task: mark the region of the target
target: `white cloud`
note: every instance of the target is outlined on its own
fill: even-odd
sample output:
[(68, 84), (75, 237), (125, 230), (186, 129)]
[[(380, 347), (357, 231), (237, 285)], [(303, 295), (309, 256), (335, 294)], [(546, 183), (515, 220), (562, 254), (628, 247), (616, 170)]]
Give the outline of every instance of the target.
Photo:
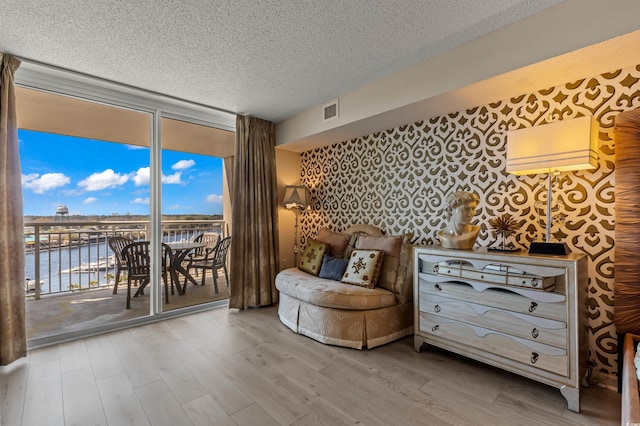
[(88, 204), (94, 203), (94, 202), (98, 201), (98, 199), (94, 197), (87, 197), (83, 202), (83, 204), (87, 205)]
[(26, 175), (22, 175), (22, 183), (23, 187), (31, 189), (35, 194), (41, 194), (47, 191), (69, 184), (71, 179), (62, 173), (47, 173), (40, 176), (40, 175), (33, 173)]
[(206, 201), (212, 203), (223, 203), (223, 199), (222, 195), (215, 194), (211, 194), (206, 197)]
[(92, 174), (87, 178), (78, 183), (78, 187), (84, 187), (88, 191), (97, 191), (109, 188), (113, 188), (121, 185), (127, 182), (129, 178), (127, 175), (116, 173), (111, 169), (107, 169), (101, 172), (97, 172)]
[(167, 184), (180, 184), (181, 182), (181, 172), (177, 172), (169, 176), (162, 175), (162, 183)]
[(137, 170), (134, 174), (133, 178), (132, 178), (136, 186), (139, 186), (148, 185), (150, 181), (150, 168), (148, 167), (142, 167)]
[(181, 160), (171, 166), (172, 170), (184, 170), (189, 168), (195, 165), (195, 161), (193, 160)]
[(174, 205), (172, 205), (168, 208), (171, 210), (176, 210), (180, 209), (180, 205), (178, 204)]
[(147, 206), (150, 202), (150, 199), (148, 198), (137, 198), (133, 200), (132, 203), (139, 204), (147, 204)]
[(127, 149), (130, 150), (135, 150), (148, 149), (148, 147), (143, 146), (131, 145), (127, 145)]
[[(142, 186), (149, 185), (150, 181), (150, 167), (141, 167), (134, 173), (132, 178), (136, 186)], [(177, 172), (170, 175), (162, 175), (162, 183), (169, 184), (181, 184), (181, 172)]]

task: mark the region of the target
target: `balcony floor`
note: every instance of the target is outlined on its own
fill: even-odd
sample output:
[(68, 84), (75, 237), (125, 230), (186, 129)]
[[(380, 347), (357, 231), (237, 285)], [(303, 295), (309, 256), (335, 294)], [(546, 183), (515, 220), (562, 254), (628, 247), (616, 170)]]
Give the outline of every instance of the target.
[[(38, 339), (80, 330), (87, 328), (107, 325), (130, 319), (142, 317), (149, 314), (149, 288), (145, 288), (145, 294), (131, 299), (131, 309), (126, 309), (126, 295), (127, 287), (125, 278), (124, 283), (121, 279), (117, 294), (112, 294), (112, 287), (65, 294), (43, 296), (38, 300), (27, 298), (26, 308), (27, 340)], [(213, 279), (209, 271), (204, 286), (196, 286), (190, 283), (187, 286), (185, 295), (170, 295), (169, 304), (163, 307), (165, 311), (229, 298), (227, 287), (223, 272), (218, 275), (218, 283), (219, 293), (214, 295)], [(137, 287), (132, 287), (132, 294), (136, 292)], [(163, 291), (163, 305), (164, 303), (164, 286)]]

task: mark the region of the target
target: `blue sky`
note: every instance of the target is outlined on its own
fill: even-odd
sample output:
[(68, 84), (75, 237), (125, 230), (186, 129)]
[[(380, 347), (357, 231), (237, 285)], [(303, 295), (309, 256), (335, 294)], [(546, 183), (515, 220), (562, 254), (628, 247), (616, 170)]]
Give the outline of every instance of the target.
[[(24, 215), (54, 216), (58, 204), (67, 206), (70, 214), (94, 215), (127, 214), (149, 214), (149, 149), (121, 144), (25, 130), (19, 130), (18, 134), (21, 160), (24, 209)], [(222, 214), (222, 158), (164, 150), (162, 154), (162, 214)]]

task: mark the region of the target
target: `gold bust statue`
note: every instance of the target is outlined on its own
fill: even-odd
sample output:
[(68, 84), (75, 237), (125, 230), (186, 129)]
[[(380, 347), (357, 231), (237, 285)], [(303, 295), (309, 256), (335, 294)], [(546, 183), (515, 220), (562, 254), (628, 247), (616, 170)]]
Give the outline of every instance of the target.
[(478, 195), (472, 192), (464, 191), (458, 191), (448, 195), (446, 199), (447, 205), (445, 210), (447, 223), (447, 226), (437, 232), (437, 236), (443, 247), (454, 249), (471, 249), (476, 241), (480, 230), (480, 225), (470, 225), (480, 200)]

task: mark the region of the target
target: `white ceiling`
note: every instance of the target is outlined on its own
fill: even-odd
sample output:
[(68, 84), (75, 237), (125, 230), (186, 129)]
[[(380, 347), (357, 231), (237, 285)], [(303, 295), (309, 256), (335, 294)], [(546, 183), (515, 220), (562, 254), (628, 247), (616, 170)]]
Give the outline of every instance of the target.
[(24, 58), (199, 103), (235, 113), (249, 114), (276, 122), (435, 56), (562, 2), (558, 0), (313, 0), (216, 0), (95, 1), (77, 0), (2, 0), (0, 19), (0, 50)]

